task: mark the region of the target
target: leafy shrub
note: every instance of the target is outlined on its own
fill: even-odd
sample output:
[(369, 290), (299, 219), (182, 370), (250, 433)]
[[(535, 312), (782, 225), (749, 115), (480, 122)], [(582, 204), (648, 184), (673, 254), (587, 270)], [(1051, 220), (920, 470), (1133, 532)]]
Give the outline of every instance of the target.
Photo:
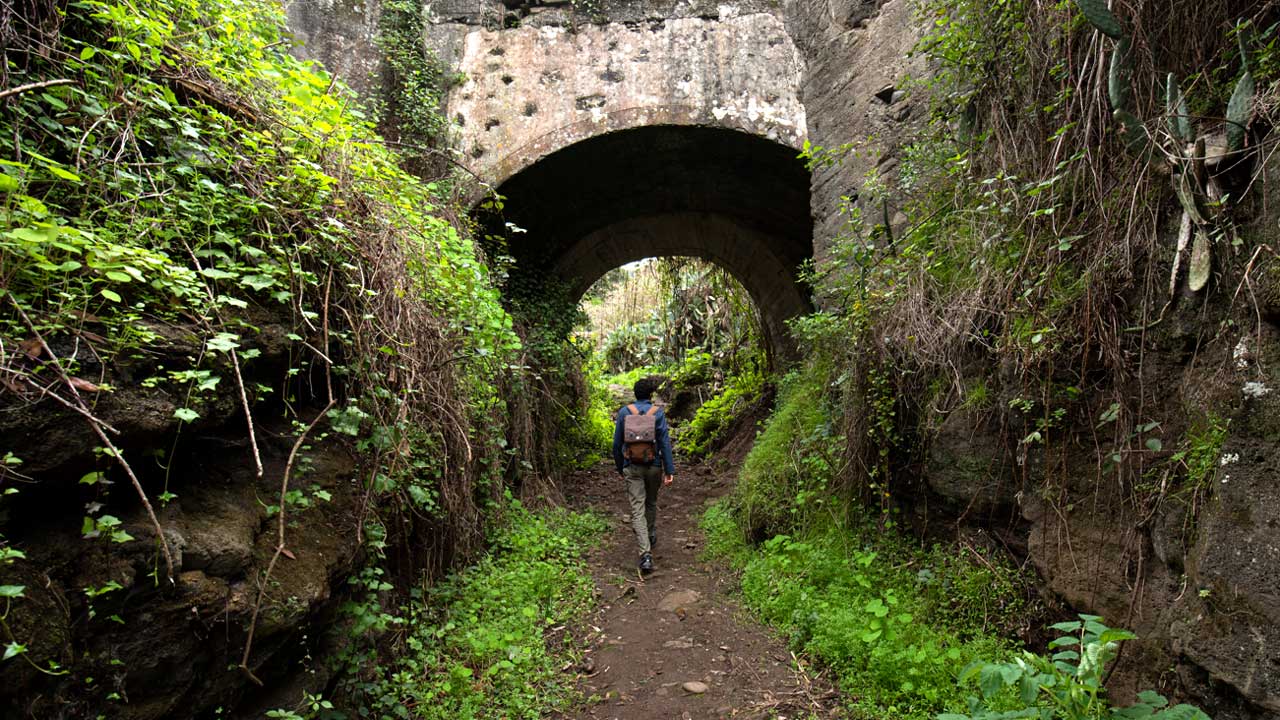
[(652, 375), (661, 374), (661, 368), (654, 366), (643, 366), (634, 368), (625, 372), (613, 374), (601, 378), (601, 382), (607, 387), (609, 385), (618, 385), (626, 389), (628, 398), (635, 383), (642, 378)]
[(584, 377), (588, 390), (588, 406), (584, 412), (567, 419), (571, 426), (570, 434), (576, 451), (573, 466), (581, 468), (591, 467), (611, 451), (614, 429), (612, 414), (614, 410), (614, 398), (603, 376), (603, 367), (594, 359), (585, 364)]
[(1116, 658), (1120, 642), (1137, 638), (1132, 632), (1107, 627), (1098, 616), (1081, 614), (1078, 620), (1051, 625), (1051, 629), (1069, 633), (1049, 643), (1049, 649), (1065, 648), (1047, 658), (1027, 651), (1008, 662), (973, 661), (960, 675), (961, 684), (968, 684), (976, 679), (982, 697), (969, 697), (967, 714), (947, 713), (939, 715), (937, 720), (1002, 720), (1016, 718), (1034, 718), (1040, 720), (1087, 720), (1145, 718), (1152, 720), (1210, 720), (1206, 714), (1193, 706), (1182, 704), (1170, 708), (1166, 698), (1152, 691), (1140, 692), (1136, 704), (1123, 708), (1111, 708), (1106, 700), (1103, 684), (1108, 663)]
[(684, 359), (670, 374), (670, 383), (672, 387), (679, 389), (685, 389), (700, 385), (706, 384), (712, 381), (713, 359), (711, 353), (704, 351), (686, 353)]

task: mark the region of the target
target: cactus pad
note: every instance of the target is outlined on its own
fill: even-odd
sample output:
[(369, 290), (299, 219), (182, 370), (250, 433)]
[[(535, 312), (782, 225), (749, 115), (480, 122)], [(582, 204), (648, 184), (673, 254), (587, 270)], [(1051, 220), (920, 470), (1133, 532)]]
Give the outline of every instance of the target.
[(1203, 289), (1207, 284), (1210, 276), (1212, 259), (1209, 235), (1205, 228), (1201, 227), (1197, 229), (1192, 249), (1188, 274), (1188, 286), (1191, 291), (1197, 292)]
[(1228, 143), (1228, 149), (1233, 152), (1238, 152), (1244, 148), (1245, 133), (1252, 111), (1256, 88), (1254, 79), (1251, 73), (1247, 69), (1238, 81), (1228, 104), (1226, 117), (1227, 121), (1226, 132)]
[(1173, 73), (1168, 73), (1166, 87), (1166, 108), (1170, 133), (1174, 138), (1183, 143), (1190, 143), (1194, 141), (1194, 136), (1187, 104)]
[(1121, 124), (1122, 136), (1127, 150), (1134, 155), (1140, 155), (1148, 146), (1148, 136), (1146, 130), (1136, 116), (1125, 110), (1118, 109), (1113, 112), (1113, 118)]
[(1087, 20), (1097, 29), (1104, 34), (1116, 40), (1121, 40), (1124, 36), (1123, 28), (1108, 7), (1106, 0), (1075, 0), (1077, 5)]
[(1132, 87), (1132, 77), (1133, 73), (1130, 41), (1126, 38), (1119, 42), (1112, 55), (1108, 79), (1108, 89), (1109, 97), (1113, 110), (1120, 111), (1131, 111)]

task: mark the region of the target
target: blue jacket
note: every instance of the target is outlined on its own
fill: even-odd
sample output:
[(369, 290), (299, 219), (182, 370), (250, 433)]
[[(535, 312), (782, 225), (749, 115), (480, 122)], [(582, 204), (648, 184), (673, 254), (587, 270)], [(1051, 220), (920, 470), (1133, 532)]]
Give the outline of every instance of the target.
[[(668, 425), (663, 409), (659, 409), (655, 415), (657, 453), (662, 463), (665, 474), (674, 475), (675, 471)], [(618, 472), (622, 472), (624, 467), (631, 463), (623, 457), (623, 438), (624, 418), (631, 413), (625, 405), (619, 410), (616, 420), (613, 444), (613, 455)], [(645, 400), (634, 403), (638, 411), (643, 414), (651, 408), (652, 402)]]

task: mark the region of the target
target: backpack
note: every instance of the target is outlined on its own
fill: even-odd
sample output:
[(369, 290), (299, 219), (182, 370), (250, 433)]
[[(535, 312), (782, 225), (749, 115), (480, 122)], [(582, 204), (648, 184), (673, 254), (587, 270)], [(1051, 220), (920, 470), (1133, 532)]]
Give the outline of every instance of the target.
[(627, 406), (629, 413), (624, 419), (623, 428), (624, 458), (632, 463), (651, 464), (656, 458), (656, 414), (659, 408), (655, 405), (642, 415), (634, 403)]

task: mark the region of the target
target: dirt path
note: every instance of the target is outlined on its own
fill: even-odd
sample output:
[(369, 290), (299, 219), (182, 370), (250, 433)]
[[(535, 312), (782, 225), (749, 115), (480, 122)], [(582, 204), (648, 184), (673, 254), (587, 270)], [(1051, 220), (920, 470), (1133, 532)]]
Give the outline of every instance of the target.
[[(828, 683), (800, 669), (783, 641), (752, 621), (730, 595), (734, 581), (728, 569), (702, 559), (703, 537), (697, 523), (708, 500), (726, 493), (729, 481), (703, 467), (682, 468), (675, 483), (660, 495), (655, 572), (642, 579), (636, 571), (637, 557), (622, 483), (610, 465), (571, 477), (562, 488), (571, 507), (604, 512), (612, 528), (602, 544), (588, 556), (601, 608), (577, 634), (589, 643), (579, 680), (581, 691), (592, 701), (572, 718), (599, 720), (698, 720), (714, 718), (835, 718), (836, 698)], [(703, 689), (685, 683), (702, 683)]]

